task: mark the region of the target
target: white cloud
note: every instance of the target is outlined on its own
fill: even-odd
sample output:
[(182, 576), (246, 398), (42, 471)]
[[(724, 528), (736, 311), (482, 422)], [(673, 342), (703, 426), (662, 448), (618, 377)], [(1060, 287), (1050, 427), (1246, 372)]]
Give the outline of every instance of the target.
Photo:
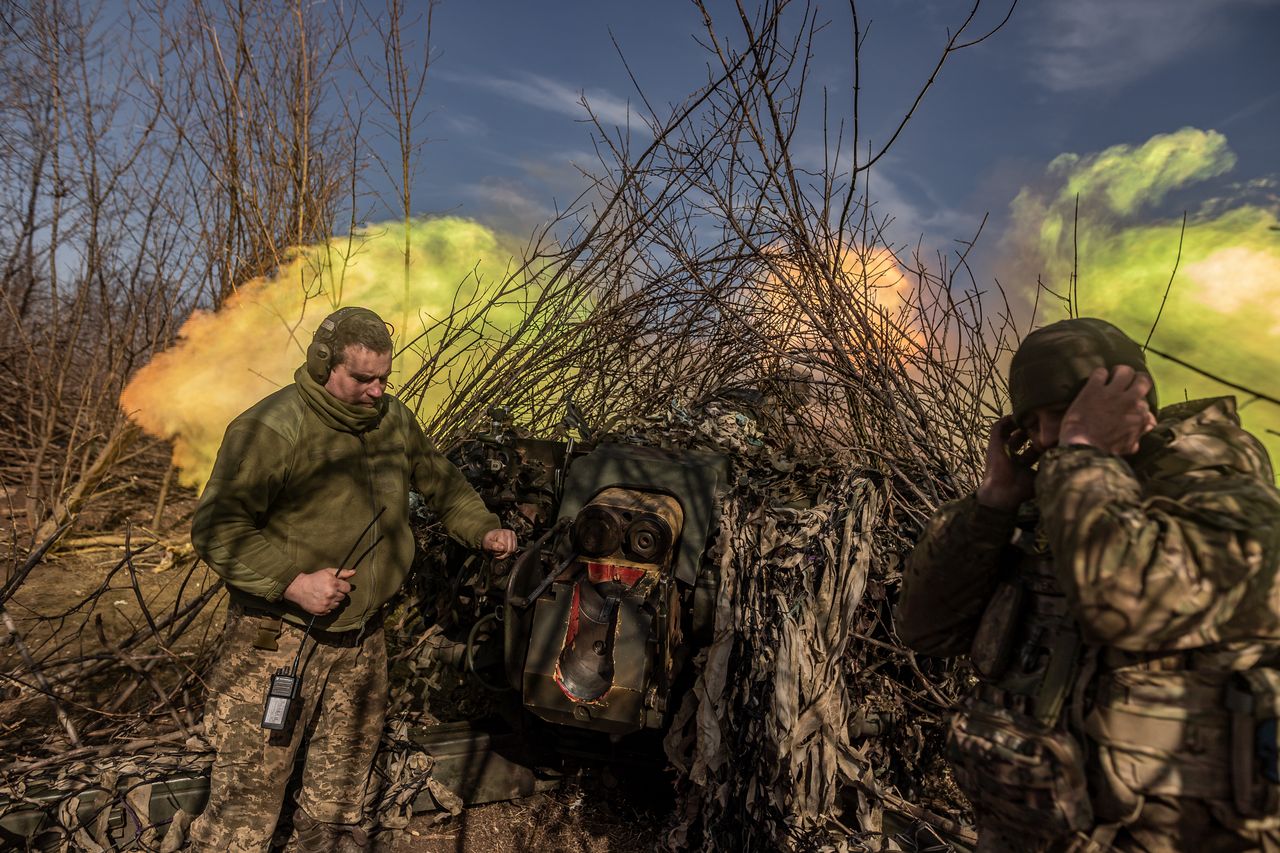
[(1231, 16), (1231, 7), (1256, 4), (1270, 0), (1097, 0), (1068, 0), (1046, 4), (1033, 49), (1040, 83), (1055, 92), (1083, 91), (1128, 83), (1165, 64), (1198, 45), (1214, 38), (1222, 23)]
[(876, 219), (891, 215), (892, 221), (887, 230), (890, 240), (913, 247), (922, 235), (926, 246), (954, 247), (956, 240), (967, 241), (973, 239), (982, 217), (947, 206), (927, 185), (904, 174), (907, 179), (899, 180), (891, 160), (880, 163), (867, 180), (870, 198)]
[(534, 198), (524, 186), (512, 181), (495, 178), (486, 178), (482, 182), (468, 185), (462, 193), (477, 204), (474, 213), (479, 213), (484, 222), (509, 233), (522, 234), (553, 219), (556, 214), (550, 207)]
[(446, 112), (441, 116), (440, 120), (446, 132), (452, 135), (472, 137), (488, 135), (488, 127), (482, 120), (475, 116), (462, 113)]
[(519, 78), (473, 75), (456, 79), (526, 104), (580, 119), (587, 119), (588, 113), (584, 99), (592, 112), (604, 125), (621, 126), (648, 133), (648, 129), (642, 118), (627, 101), (603, 90), (577, 88), (537, 74), (529, 74)]

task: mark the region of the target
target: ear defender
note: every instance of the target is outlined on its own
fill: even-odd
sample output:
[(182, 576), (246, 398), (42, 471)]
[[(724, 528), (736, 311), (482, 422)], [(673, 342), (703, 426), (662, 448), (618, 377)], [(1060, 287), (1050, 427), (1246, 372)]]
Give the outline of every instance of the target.
[(329, 381), (329, 375), (333, 370), (333, 340), (344, 320), (357, 314), (366, 314), (386, 326), (386, 321), (367, 308), (362, 308), (358, 305), (349, 305), (345, 308), (341, 308), (324, 318), (307, 348), (307, 371), (315, 381), (322, 385)]

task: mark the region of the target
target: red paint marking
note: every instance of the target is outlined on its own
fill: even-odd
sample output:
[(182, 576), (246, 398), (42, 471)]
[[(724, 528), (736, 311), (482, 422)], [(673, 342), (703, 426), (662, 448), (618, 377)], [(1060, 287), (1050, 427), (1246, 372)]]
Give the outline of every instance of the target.
[[(565, 640), (562, 646), (562, 652), (572, 647), (579, 629), (580, 603), (580, 585), (575, 583), (573, 588)], [(564, 681), (558, 656), (553, 676), (554, 681), (565, 696), (575, 703), (581, 703), (585, 700), (571, 692)]]
[(593, 583), (612, 581), (622, 583), (629, 589), (633, 587), (645, 577), (646, 573), (644, 569), (599, 562), (587, 562), (587, 578)]
[(573, 588), (569, 617), (565, 640), (561, 649), (573, 646), (579, 626), (580, 596), (579, 586), (576, 583)]

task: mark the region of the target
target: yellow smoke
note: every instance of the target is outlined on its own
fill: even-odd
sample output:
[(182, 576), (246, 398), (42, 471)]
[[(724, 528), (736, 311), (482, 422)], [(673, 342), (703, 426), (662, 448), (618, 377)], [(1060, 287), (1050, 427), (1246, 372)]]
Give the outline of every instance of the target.
[[(121, 395), (121, 406), (148, 434), (171, 440), (182, 483), (200, 488), (207, 479), (227, 424), (239, 413), (272, 392), (291, 383), (317, 325), (338, 306), (355, 305), (369, 307), (395, 326), (397, 356), (391, 378), (392, 386), (415, 373), (438, 344), (440, 333), (419, 337), (439, 319), (468, 304), (485, 287), (510, 275), (517, 252), (513, 244), (477, 223), (452, 217), (410, 222), (376, 225), (322, 245), (295, 248), (275, 274), (245, 283), (217, 312), (195, 311), (182, 327), (177, 344), (158, 354), (136, 374)], [(517, 299), (487, 309), (485, 333), (498, 335), (523, 317)], [(431, 405), (450, 390), (439, 386), (429, 392), (424, 404)], [(456, 346), (475, 345), (474, 336), (459, 341)], [(406, 239), (411, 263), (405, 272)]]
[[(1059, 294), (1067, 294), (1074, 257), (1078, 257), (1078, 315), (1104, 317), (1142, 344), (1160, 315), (1149, 345), (1224, 378), (1273, 397), (1280, 397), (1280, 375), (1276, 370), (1280, 328), (1280, 231), (1276, 208), (1221, 198), (1188, 216), (1177, 271), (1162, 312), (1160, 307), (1177, 259), (1182, 217), (1155, 217), (1148, 211), (1177, 190), (1227, 173), (1236, 163), (1222, 133), (1189, 128), (1156, 136), (1139, 146), (1119, 145), (1091, 155), (1063, 154), (1050, 165), (1045, 186), (1023, 189), (1012, 204), (1015, 229), (1009, 247), (1021, 268), (1042, 272), (1046, 284)], [(1274, 463), (1280, 463), (1280, 406), (1257, 400), (1152, 354), (1147, 357), (1163, 402), (1235, 394), (1246, 427), (1266, 443)], [(1065, 316), (1065, 306), (1041, 293), (1038, 325)]]
[[(863, 331), (865, 326), (854, 322), (850, 315), (857, 314), (862, 322), (875, 328), (883, 345), (898, 351), (916, 350), (920, 343), (919, 337), (901, 317), (909, 311), (915, 297), (915, 287), (891, 250), (881, 246), (866, 247), (849, 245), (841, 253), (834, 270), (816, 269), (798, 264), (779, 250), (771, 265), (777, 272), (754, 288), (743, 289), (746, 314), (758, 318), (762, 327), (780, 347), (793, 352), (825, 352), (834, 344), (844, 344), (850, 353), (864, 348), (851, 341), (837, 341), (832, 338)], [(825, 280), (834, 273), (835, 282)]]

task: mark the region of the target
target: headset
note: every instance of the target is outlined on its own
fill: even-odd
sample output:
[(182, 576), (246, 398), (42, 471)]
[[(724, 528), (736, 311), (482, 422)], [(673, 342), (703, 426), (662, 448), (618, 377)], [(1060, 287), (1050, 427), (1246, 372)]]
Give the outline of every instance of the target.
[(385, 321), (370, 309), (357, 306), (349, 306), (338, 309), (322, 321), (306, 351), (306, 363), (307, 371), (318, 384), (325, 385), (332, 370), (334, 353), (333, 345), (338, 327), (349, 318), (361, 314), (367, 315), (385, 325)]

